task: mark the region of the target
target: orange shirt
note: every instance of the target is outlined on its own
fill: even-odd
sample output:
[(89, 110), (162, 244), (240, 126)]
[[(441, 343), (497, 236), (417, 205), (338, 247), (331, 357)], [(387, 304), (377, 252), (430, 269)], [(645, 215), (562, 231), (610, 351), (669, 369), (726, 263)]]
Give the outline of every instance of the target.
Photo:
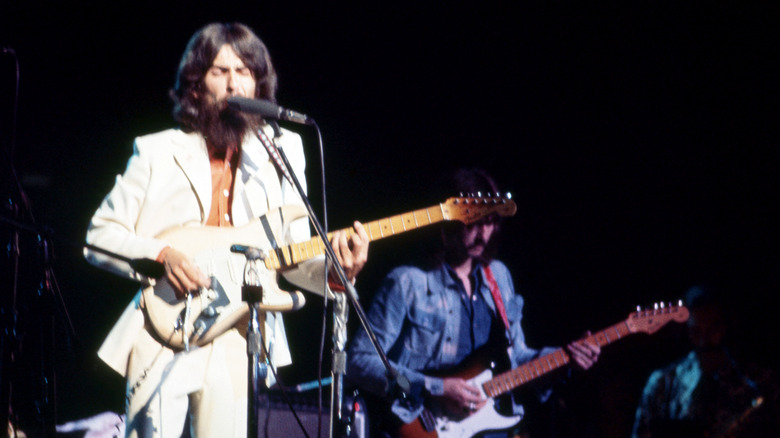
[[(239, 156), (232, 148), (226, 152), (224, 158), (210, 150), (209, 154), (212, 179), (212, 201), (206, 225), (225, 227), (232, 226), (232, 215), (233, 183), (238, 163)], [(163, 253), (170, 247), (165, 247), (157, 256), (156, 261), (163, 263)]]
[(209, 152), (212, 181), (212, 201), (206, 224), (214, 226), (232, 226), (232, 215), (233, 183), (238, 162), (239, 154), (233, 149), (228, 149), (223, 158), (212, 151)]

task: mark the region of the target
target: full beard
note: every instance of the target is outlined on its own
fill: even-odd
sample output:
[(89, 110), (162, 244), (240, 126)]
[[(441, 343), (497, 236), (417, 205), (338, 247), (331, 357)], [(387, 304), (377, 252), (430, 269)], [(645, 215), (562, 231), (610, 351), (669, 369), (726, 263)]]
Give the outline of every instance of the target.
[(263, 120), (258, 116), (241, 113), (228, 106), (226, 101), (210, 102), (205, 99), (201, 104), (198, 120), (198, 130), (205, 138), (209, 147), (216, 156), (223, 156), (229, 150), (237, 151), (240, 146), (247, 131), (251, 129), (258, 129)]

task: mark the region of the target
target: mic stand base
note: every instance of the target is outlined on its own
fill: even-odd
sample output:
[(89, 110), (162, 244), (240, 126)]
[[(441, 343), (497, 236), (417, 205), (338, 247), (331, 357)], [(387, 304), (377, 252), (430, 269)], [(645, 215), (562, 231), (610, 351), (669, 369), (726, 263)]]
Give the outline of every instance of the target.
[(343, 380), (346, 373), (346, 368), (347, 354), (345, 350), (347, 334), (346, 334), (348, 314), (348, 306), (347, 299), (344, 294), (335, 294), (334, 298), (333, 325), (333, 343), (332, 376), (331, 409), (330, 415), (331, 423), (331, 438), (345, 438), (349, 436), (351, 431), (351, 426), (349, 418), (344, 419), (343, 400)]
[(242, 290), (243, 300), (248, 302), (250, 313), (246, 336), (247, 340), (248, 376), (247, 438), (256, 438), (261, 436), (260, 410), (267, 401), (267, 390), (266, 381), (268, 374), (268, 363), (263, 357), (263, 342), (262, 327), (265, 322), (265, 314), (259, 309), (262, 298), (262, 286), (244, 286)]

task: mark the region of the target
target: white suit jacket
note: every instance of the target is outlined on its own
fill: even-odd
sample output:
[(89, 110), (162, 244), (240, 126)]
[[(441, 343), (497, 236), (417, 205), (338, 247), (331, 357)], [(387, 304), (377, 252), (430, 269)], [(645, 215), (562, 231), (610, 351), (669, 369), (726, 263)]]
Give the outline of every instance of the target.
[[(211, 206), (212, 190), (210, 165), (205, 141), (200, 134), (183, 132), (177, 128), (139, 137), (135, 140), (134, 151), (123, 174), (116, 177), (116, 184), (105, 198), (93, 217), (87, 233), (87, 242), (131, 259), (146, 258), (154, 260), (168, 243), (155, 237), (173, 227), (205, 225)], [(285, 180), (281, 181), (273, 164), (259, 140), (252, 134), (248, 134), (244, 141), (234, 184), (234, 197), (232, 206), (233, 224), (238, 227), (280, 205), (303, 203), (294, 188)], [(139, 291), (110, 332), (97, 354), (112, 368), (125, 376), (130, 352), (144, 324)], [(305, 161), (301, 139), (297, 134), (285, 130), (275, 142), (283, 148), (296, 175), (305, 189), (304, 169)], [(321, 259), (309, 263), (290, 281), (308, 290), (322, 290), (324, 271)], [(123, 276), (144, 281), (128, 264), (92, 251), (85, 251), (88, 262)], [(269, 318), (276, 327), (266, 327), (266, 333), (276, 333), (273, 361), (277, 367), (292, 363), (281, 318)], [(307, 217), (293, 223), (286, 238), (289, 242), (307, 240), (310, 234)], [(264, 131), (272, 138), (274, 134), (269, 126)]]

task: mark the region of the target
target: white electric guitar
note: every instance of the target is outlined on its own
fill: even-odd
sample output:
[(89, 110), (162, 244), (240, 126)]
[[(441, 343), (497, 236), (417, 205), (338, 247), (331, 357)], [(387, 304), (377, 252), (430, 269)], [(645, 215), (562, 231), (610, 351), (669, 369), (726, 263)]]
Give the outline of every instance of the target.
[[(144, 306), (148, 322), (159, 339), (172, 348), (181, 349), (191, 345), (199, 346), (206, 344), (247, 317), (249, 308), (240, 296), (246, 257), (229, 251), (234, 244), (261, 248), (265, 253), (261, 275), (263, 298), (260, 309), (270, 311), (287, 311), (299, 309), (306, 302), (302, 293), (282, 291), (277, 284), (278, 272), (325, 253), (324, 243), (318, 236), (304, 242), (280, 246), (291, 222), (306, 216), (306, 210), (299, 206), (284, 206), (275, 209), (243, 226), (237, 227), (186, 227), (169, 230), (158, 236), (189, 257), (211, 278), (211, 287), (189, 297), (190, 304), (184, 299), (177, 298), (171, 285), (163, 279), (143, 291)], [(514, 201), (504, 196), (486, 197), (452, 197), (440, 204), (363, 224), (371, 240), (377, 240), (446, 220), (456, 220), (469, 224), (493, 213), (504, 217), (515, 215), (516, 207)], [(351, 237), (355, 232), (351, 227), (343, 230)]]
[[(489, 358), (479, 355), (467, 361), (455, 371), (446, 375), (467, 379), (471, 384), (479, 388), (482, 394), (488, 401), (482, 408), (464, 417), (461, 413), (437, 416), (426, 408), (418, 419), (400, 427), (397, 436), (404, 438), (457, 438), (467, 438), (486, 431), (507, 429), (521, 422), (522, 416), (503, 416), (496, 411), (495, 398), (540, 377), (569, 363), (571, 359), (568, 353), (562, 348), (494, 377), (490, 367)], [(643, 333), (652, 334), (671, 321), (682, 322), (688, 320), (689, 312), (683, 305), (669, 307), (657, 306), (651, 310), (641, 310), (633, 313), (625, 320), (576, 342), (588, 342), (603, 346), (607, 345), (634, 333)], [(436, 411), (454, 412), (442, 404)]]

